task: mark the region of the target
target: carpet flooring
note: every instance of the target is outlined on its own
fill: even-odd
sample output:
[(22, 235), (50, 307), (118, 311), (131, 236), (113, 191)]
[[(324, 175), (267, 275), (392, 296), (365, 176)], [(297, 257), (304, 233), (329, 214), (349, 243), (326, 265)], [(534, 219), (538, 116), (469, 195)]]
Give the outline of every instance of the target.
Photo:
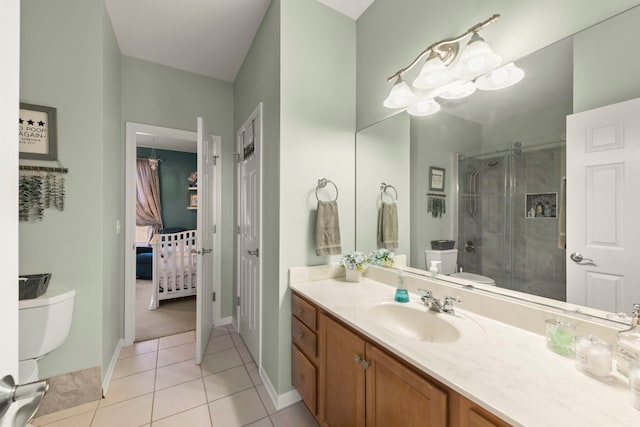
[(138, 342), (176, 334), (187, 331), (194, 330), (196, 326), (196, 297), (192, 296), (161, 301), (158, 309), (154, 310), (149, 310), (149, 304), (152, 291), (152, 280), (138, 280), (136, 282), (136, 302), (135, 341)]

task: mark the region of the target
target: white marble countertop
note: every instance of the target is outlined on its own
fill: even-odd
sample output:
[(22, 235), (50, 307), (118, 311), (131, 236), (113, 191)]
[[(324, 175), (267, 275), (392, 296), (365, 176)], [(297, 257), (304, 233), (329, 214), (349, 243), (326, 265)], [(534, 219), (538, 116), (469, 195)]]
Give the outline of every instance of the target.
[[(596, 426), (600, 427), (627, 426), (640, 426), (640, 412), (631, 406), (627, 380), (616, 372), (608, 382), (585, 375), (575, 368), (575, 360), (557, 354), (546, 349), (545, 337), (457, 308), (455, 315), (435, 314), (454, 325), (462, 334), (457, 341), (443, 344), (417, 341), (392, 332), (375, 321), (363, 308), (375, 299), (392, 299), (396, 289), (385, 284), (366, 278), (356, 285), (340, 279), (326, 279), (306, 282), (292, 283), (290, 287), (363, 334), (372, 341), (389, 350), (421, 370), (513, 425), (532, 426)], [(410, 304), (421, 306), (418, 296), (412, 293)]]

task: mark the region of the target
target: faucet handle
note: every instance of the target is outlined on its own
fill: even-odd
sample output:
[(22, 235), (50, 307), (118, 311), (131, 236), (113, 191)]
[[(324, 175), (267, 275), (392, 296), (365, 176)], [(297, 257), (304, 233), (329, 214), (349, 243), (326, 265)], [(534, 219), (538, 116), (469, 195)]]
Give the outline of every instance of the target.
[(422, 303), (428, 306), (430, 300), (433, 299), (433, 295), (431, 291), (426, 289), (420, 288), (418, 288), (418, 292), (423, 292), (425, 294), (421, 296), (420, 299)]
[(418, 288), (417, 291), (422, 292), (424, 292), (425, 296), (424, 294), (423, 297), (432, 298), (433, 296), (432, 292), (429, 290), (421, 288)]
[(458, 297), (456, 297), (446, 296), (444, 301), (446, 305), (447, 304), (453, 304), (454, 302), (458, 303), (462, 303), (462, 300)]

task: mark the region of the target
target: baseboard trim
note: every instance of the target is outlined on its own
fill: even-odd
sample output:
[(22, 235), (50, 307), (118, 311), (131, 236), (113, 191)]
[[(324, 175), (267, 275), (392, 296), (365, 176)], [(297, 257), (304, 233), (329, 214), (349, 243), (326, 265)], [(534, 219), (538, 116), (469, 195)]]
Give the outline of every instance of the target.
[(220, 318), (219, 323), (218, 323), (214, 326), (222, 326), (230, 324), (234, 323), (233, 322), (232, 316), (226, 316), (228, 317)]
[(277, 393), (265, 371), (260, 367), (259, 373), (268, 394), (276, 410), (280, 410), (287, 407), (292, 405), (300, 401), (301, 397), (295, 389), (280, 395)]
[(121, 350), (124, 345), (124, 340), (120, 339), (117, 344), (106, 372), (104, 378), (102, 382), (102, 397), (106, 396), (111, 379)]

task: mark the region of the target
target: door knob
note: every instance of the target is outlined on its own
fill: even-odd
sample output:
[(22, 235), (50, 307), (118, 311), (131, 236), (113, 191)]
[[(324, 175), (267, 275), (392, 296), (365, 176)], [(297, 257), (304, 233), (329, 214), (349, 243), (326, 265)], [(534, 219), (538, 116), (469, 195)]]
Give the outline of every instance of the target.
[(570, 254), (570, 259), (576, 263), (580, 263), (583, 261), (594, 263), (594, 262), (592, 259), (588, 258), (584, 258), (582, 254), (577, 252), (573, 252), (575, 253)]

